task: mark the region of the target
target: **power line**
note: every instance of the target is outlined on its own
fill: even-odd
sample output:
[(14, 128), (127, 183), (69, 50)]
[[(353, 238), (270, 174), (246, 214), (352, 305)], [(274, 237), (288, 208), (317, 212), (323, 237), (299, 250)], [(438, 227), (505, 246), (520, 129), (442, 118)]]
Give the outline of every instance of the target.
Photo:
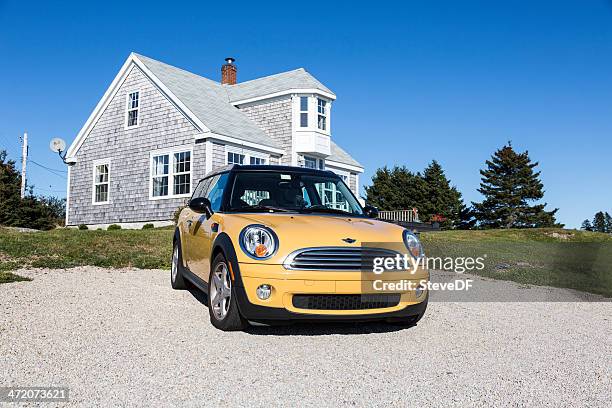
[(53, 169), (38, 163), (37, 162), (30, 159), (29, 162), (37, 166), (46, 170), (52, 174), (53, 174), (59, 177), (66, 178), (65, 173), (67, 173), (67, 171), (60, 170), (56, 169)]

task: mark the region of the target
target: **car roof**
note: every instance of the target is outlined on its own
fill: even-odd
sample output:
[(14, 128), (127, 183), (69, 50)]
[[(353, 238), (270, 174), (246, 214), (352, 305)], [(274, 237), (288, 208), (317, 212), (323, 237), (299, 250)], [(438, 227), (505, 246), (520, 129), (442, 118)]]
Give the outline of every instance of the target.
[(315, 175), (340, 177), (331, 171), (292, 166), (272, 165), (241, 165), (233, 164), (227, 166), (221, 167), (214, 170), (207, 174), (203, 179), (223, 173), (229, 172), (234, 173), (260, 171), (286, 173), (297, 173)]

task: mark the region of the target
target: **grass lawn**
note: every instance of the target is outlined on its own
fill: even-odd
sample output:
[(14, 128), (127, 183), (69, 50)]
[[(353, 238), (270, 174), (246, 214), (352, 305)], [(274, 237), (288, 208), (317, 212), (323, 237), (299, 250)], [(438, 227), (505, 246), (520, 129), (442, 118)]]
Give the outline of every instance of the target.
[(431, 232), (420, 234), (428, 257), (484, 257), (484, 270), (469, 272), (474, 274), (501, 280), (508, 280), (526, 284), (542, 285), (574, 289), (612, 297), (612, 236), (608, 234), (550, 228), (552, 229), (529, 229)]
[(8, 229), (0, 228), (0, 283), (13, 282), (16, 276), (7, 272), (24, 267), (66, 268), (87, 265), (114, 268), (126, 267), (147, 268), (169, 268), (170, 264), (173, 229), (129, 230), (104, 231), (92, 230), (58, 229), (50, 231), (23, 233)]
[[(599, 233), (557, 229), (532, 229), (526, 230), (448, 231), (423, 233), (421, 237), (428, 257), (484, 257), (485, 270), (470, 273), (502, 280), (509, 280), (527, 284), (555, 286), (612, 296), (612, 236)], [(172, 228), (145, 230), (127, 230), (109, 231), (62, 229), (44, 232), (26, 233), (0, 228), (0, 284), (24, 279), (9, 272), (24, 267), (64, 268), (88, 265), (113, 268), (124, 267), (151, 268), (170, 268)]]

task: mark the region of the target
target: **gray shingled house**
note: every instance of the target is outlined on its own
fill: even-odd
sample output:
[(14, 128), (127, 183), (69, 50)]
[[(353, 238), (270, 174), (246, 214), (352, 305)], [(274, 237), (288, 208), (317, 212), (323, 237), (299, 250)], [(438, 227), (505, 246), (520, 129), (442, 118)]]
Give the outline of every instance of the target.
[(236, 83), (237, 67), (231, 58), (221, 67), (221, 83), (132, 52), (67, 151), (67, 159), (69, 163), (66, 225), (73, 226), (81, 224), (104, 227), (112, 223), (134, 228), (153, 222), (156, 226), (169, 224), (176, 209), (185, 204), (198, 180), (214, 169), (230, 164), (278, 164), (330, 169), (340, 175), (357, 195), (363, 167), (345, 151), (333, 142), (331, 132), (331, 107), (337, 95), (302, 68), (240, 83)]

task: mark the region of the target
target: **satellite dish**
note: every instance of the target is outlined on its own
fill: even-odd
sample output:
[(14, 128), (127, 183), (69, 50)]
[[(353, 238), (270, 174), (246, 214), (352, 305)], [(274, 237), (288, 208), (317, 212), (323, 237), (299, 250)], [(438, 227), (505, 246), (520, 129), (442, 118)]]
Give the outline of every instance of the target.
[(61, 152), (65, 151), (66, 147), (66, 143), (63, 139), (59, 138), (53, 138), (50, 143), (49, 148), (50, 146), (51, 151), (56, 152)]

